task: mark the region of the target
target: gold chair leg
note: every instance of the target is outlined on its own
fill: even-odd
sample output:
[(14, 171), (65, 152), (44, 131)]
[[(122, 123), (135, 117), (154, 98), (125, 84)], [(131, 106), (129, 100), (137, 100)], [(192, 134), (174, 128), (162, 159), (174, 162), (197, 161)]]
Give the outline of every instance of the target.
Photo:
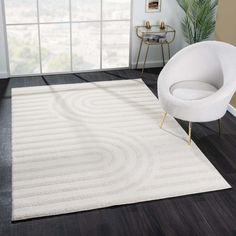
[(192, 135), (192, 122), (189, 122), (189, 137), (188, 144), (191, 145)]
[(160, 128), (162, 128), (167, 115), (167, 112), (165, 112), (163, 116), (162, 120), (160, 124)]
[(222, 132), (222, 120), (220, 119), (218, 120), (219, 132), (219, 136), (221, 136)]

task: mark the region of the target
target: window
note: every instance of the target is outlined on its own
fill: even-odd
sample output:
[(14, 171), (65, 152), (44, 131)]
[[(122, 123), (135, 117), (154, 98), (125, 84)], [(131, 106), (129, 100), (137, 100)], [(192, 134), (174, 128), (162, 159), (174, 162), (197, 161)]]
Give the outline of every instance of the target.
[(10, 71), (11, 75), (20, 75), (50, 73), (71, 72), (95, 70), (112, 68), (125, 67), (129, 66), (130, 17), (130, 10), (131, 0), (94, 0), (92, 1), (78, 0), (5, 0), (5, 9)]

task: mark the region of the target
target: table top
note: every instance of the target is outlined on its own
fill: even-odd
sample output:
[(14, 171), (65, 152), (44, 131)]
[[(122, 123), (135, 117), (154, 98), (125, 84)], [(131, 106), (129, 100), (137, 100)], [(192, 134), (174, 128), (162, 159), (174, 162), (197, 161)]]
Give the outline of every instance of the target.
[[(174, 41), (176, 32), (175, 29), (168, 25), (165, 25), (165, 29), (160, 29), (160, 25), (154, 25), (150, 28), (152, 29), (148, 29), (144, 26), (136, 26), (136, 33), (139, 38), (146, 44), (152, 45), (163, 44), (169, 44), (173, 42)], [(170, 36), (170, 37), (167, 36), (171, 35)]]
[(136, 26), (137, 34), (141, 35), (150, 34), (163, 34), (171, 32), (175, 33), (175, 29), (168, 25), (165, 26), (165, 29), (160, 29), (160, 25), (154, 25), (150, 28), (152, 29), (148, 29), (144, 26)]

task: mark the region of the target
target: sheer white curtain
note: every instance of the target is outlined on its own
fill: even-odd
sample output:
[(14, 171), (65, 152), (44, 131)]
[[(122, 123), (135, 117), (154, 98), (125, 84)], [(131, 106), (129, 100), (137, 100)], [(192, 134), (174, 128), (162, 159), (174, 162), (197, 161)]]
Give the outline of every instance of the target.
[(130, 16), (131, 0), (92, 0), (94, 1), (81, 0), (4, 0), (5, 4), (6, 25), (8, 44), (10, 71), (11, 75), (23, 75), (32, 74), (85, 71), (124, 67), (129, 67)]

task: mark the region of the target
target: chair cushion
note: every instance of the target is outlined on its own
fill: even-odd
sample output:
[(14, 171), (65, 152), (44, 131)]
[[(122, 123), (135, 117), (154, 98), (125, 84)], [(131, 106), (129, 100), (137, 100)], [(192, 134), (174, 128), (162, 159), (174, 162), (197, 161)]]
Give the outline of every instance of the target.
[(200, 81), (181, 81), (174, 84), (170, 87), (170, 91), (172, 95), (180, 99), (185, 100), (196, 100), (204, 98), (209, 96), (216, 92), (218, 89), (212, 85), (208, 83)]

